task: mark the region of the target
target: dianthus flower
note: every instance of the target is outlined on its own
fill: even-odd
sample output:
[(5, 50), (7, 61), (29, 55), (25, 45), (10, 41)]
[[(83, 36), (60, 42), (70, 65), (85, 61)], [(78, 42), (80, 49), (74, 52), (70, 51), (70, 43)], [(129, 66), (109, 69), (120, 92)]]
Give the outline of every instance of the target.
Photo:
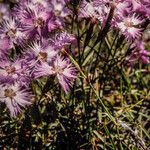
[(20, 5), (15, 6), (15, 9), (13, 9), (17, 11), (17, 8), (21, 7), (23, 9), (26, 7), (35, 8), (36, 7), (45, 8), (49, 8), (50, 10), (49, 6), (50, 8), (50, 4), (49, 0), (18, 0), (18, 4)]
[(48, 36), (48, 32), (50, 32), (59, 27), (60, 26), (60, 22), (57, 19), (54, 14), (51, 10), (52, 9), (47, 8), (39, 7), (35, 5), (32, 4), (30, 5), (25, 6), (27, 7), (20, 5), (19, 6), (18, 8), (17, 6), (14, 12), (14, 15), (17, 16), (20, 21), (24, 26), (24, 31), (26, 35), (28, 38), (32, 38), (38, 35), (39, 36), (47, 37)]
[(95, 9), (98, 13), (97, 14), (98, 21), (99, 19), (102, 25), (103, 26), (104, 26), (107, 19), (108, 15), (110, 12), (111, 8), (115, 9), (114, 10), (112, 15), (112, 19), (111, 26), (115, 26), (116, 20), (118, 20), (121, 16), (126, 14), (131, 8), (129, 7), (130, 5), (130, 3), (126, 1), (118, 0), (94, 0), (93, 3)]
[(127, 58), (131, 64), (133, 64), (137, 62), (140, 62), (145, 64), (149, 64), (150, 62), (149, 58), (150, 54), (147, 50), (145, 50), (144, 42), (142, 41), (136, 41), (132, 44), (131, 49), (133, 49), (129, 57)]
[(12, 61), (6, 58), (1, 58), (0, 69), (0, 83), (3, 84), (7, 83), (12, 84), (16, 82), (18, 82), (22, 85), (28, 85), (30, 80), (29, 71), (23, 64), (21, 59), (18, 59), (14, 61)]
[(139, 14), (140, 15), (142, 15), (144, 17), (148, 17), (150, 20), (150, 1), (148, 0), (126, 0), (129, 2), (133, 13), (135, 12)]
[(16, 83), (12, 85), (6, 84), (8, 85), (0, 85), (0, 102), (4, 102), (9, 110), (10, 112), (11, 117), (15, 117), (21, 112), (22, 108), (23, 108), (28, 105), (31, 105), (31, 93), (26, 89), (22, 89), (19, 84)]
[(116, 24), (117, 28), (119, 28), (121, 32), (129, 41), (134, 40), (140, 37), (142, 33), (142, 29), (141, 26), (144, 21), (143, 19), (138, 16), (135, 15), (137, 14), (131, 14), (133, 15), (126, 16), (122, 16), (122, 17)]
[(52, 39), (50, 39), (51, 44), (52, 44), (55, 49), (60, 49), (68, 45), (70, 45), (70, 44), (75, 42), (76, 40), (76, 38), (72, 35), (66, 32), (61, 32), (63, 33), (56, 34), (54, 38)]
[(87, 2), (86, 0), (83, 0), (80, 5), (79, 13), (79, 17), (84, 18), (91, 18), (92, 17), (97, 18), (97, 14), (93, 4), (93, 2), (89, 1), (91, 2)]
[(6, 48), (6, 49), (10, 49), (14, 47), (14, 43), (15, 44), (17, 45), (22, 44), (23, 40), (25, 37), (25, 36), (22, 31), (22, 26), (17, 20), (13, 18), (9, 18), (8, 20), (4, 20), (0, 25), (0, 44), (2, 41), (3, 45), (3, 49)]
[(59, 51), (54, 49), (47, 40), (42, 40), (42, 42), (38, 41), (34, 41), (29, 47), (27, 51), (27, 53), (25, 50), (25, 55), (27, 62), (28, 63), (30, 67), (32, 67), (39, 63), (45, 62), (49, 62), (53, 60), (53, 58), (57, 55)]
[(54, 61), (50, 63), (41, 63), (41, 65), (37, 66), (34, 73), (35, 78), (38, 78), (43, 76), (56, 75), (57, 78), (60, 84), (66, 93), (70, 90), (70, 88), (72, 85), (73, 80), (76, 78), (76, 70), (72, 65), (68, 59), (58, 55)]

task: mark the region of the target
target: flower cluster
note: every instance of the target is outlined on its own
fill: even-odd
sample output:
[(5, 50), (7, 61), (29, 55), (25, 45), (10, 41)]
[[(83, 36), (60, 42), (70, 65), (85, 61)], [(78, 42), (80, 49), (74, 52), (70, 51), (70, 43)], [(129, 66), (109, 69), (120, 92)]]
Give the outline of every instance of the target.
[[(142, 53), (136, 53), (135, 57), (138, 57), (134, 59), (135, 60), (139, 60), (137, 59), (142, 58), (143, 52), (144, 46), (138, 46), (145, 41), (142, 40), (142, 38), (143, 32), (145, 27), (150, 20), (150, 1), (148, 0), (98, 0), (88, 1), (82, 0), (84, 1), (81, 1), (79, 12), (79, 16), (81, 19), (86, 18), (84, 19), (90, 18), (96, 20), (100, 24), (102, 29), (103, 29), (106, 23), (108, 16), (111, 15), (111, 18), (110, 29), (114, 29), (119, 30), (120, 34), (124, 36), (127, 41), (131, 43), (134, 43), (134, 49), (133, 46), (132, 45), (131, 49), (133, 48), (133, 51), (130, 58), (132, 58), (133, 53), (139, 49), (139, 51), (142, 51)], [(145, 61), (141, 61), (149, 64), (149, 58), (148, 51), (147, 53), (145, 49), (144, 51), (145, 55), (144, 57)], [(132, 61), (129, 62), (133, 62), (133, 60)]]
[(0, 4), (0, 61), (1, 59), (0, 68), (0, 101), (5, 103), (9, 110), (12, 117), (14, 117), (26, 106), (32, 104), (33, 96), (31, 89), (31, 84), (32, 80), (45, 76), (55, 76), (62, 87), (66, 93), (69, 91), (76, 76), (76, 70), (67, 57), (63, 55), (62, 50), (65, 47), (76, 41), (75, 37), (62, 29), (64, 25), (65, 17), (69, 15), (69, 11), (66, 6), (67, 1), (51, 0), (18, 0), (17, 4), (13, 8), (9, 9), (9, 6), (5, 4)]

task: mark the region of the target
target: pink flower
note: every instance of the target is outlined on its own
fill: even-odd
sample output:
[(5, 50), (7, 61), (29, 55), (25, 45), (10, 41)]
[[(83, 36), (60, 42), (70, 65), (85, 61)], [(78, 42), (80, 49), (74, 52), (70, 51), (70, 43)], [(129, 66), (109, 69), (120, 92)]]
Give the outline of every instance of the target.
[(14, 44), (18, 45), (22, 44), (23, 40), (25, 37), (25, 36), (22, 31), (22, 26), (17, 20), (13, 18), (9, 18), (8, 20), (4, 20), (0, 25), (0, 43), (2, 42), (4, 44), (2, 49), (10, 49), (14, 47)]
[(31, 93), (26, 89), (22, 89), (19, 84), (15, 83), (17, 84), (11, 85), (0, 85), (0, 101), (5, 103), (10, 112), (11, 117), (15, 117), (23, 110), (21, 109), (28, 105), (31, 105)]
[(72, 65), (68, 59), (60, 56), (58, 55), (55, 60), (51, 63), (43, 63), (40, 65), (36, 67), (34, 74), (35, 78), (38, 78), (43, 76), (56, 75), (57, 78), (60, 84), (66, 93), (70, 90), (70, 88), (72, 85), (73, 80), (76, 78), (76, 70)]
[(50, 4), (49, 0), (30, 0), (31, 3), (34, 3), (32, 4), (38, 7), (42, 7), (45, 8), (50, 9)]
[(93, 2), (88, 2), (85, 0), (83, 0), (80, 5), (79, 17), (84, 18), (91, 18), (92, 17), (97, 18), (97, 15), (94, 7)]
[(67, 9), (66, 4), (67, 3), (63, 0), (51, 0), (50, 2), (52, 9), (56, 16), (62, 17), (66, 17), (70, 12), (69, 13), (69, 9)]
[(9, 60), (5, 58), (6, 59), (1, 59), (0, 68), (0, 83), (3, 84), (8, 84), (6, 83), (12, 84), (16, 82), (18, 82), (22, 85), (27, 85), (29, 81), (29, 70), (24, 66), (23, 65), (22, 60), (20, 59), (18, 59), (14, 61)]
[[(23, 8), (28, 7), (29, 7), (32, 8), (30, 7), (34, 8), (35, 7), (48, 8), (50, 7), (50, 3), (49, 0), (18, 0), (19, 7), (23, 7), (21, 8), (25, 7)], [(17, 6), (15, 9), (16, 11)]]
[(5, 53), (6, 54), (10, 51), (6, 51), (10, 48), (13, 47), (13, 42), (11, 45), (10, 40), (9, 38), (2, 38), (4, 39), (0, 39), (0, 48), (1, 52)]
[(46, 37), (48, 36), (48, 32), (50, 32), (55, 29), (59, 27), (60, 23), (57, 19), (54, 14), (51, 10), (49, 6), (49, 8), (41, 7), (38, 6), (33, 4), (34, 3), (27, 3), (29, 4), (24, 6), (20, 5), (15, 8), (14, 15), (17, 16), (20, 21), (24, 25), (24, 31), (26, 35), (29, 39), (34, 37), (38, 35), (38, 36), (42, 36)]
[(121, 32), (129, 41), (137, 39), (141, 36), (142, 32), (142, 28), (140, 28), (140, 24), (141, 26), (144, 21), (145, 20), (141, 19), (138, 15), (137, 17), (136, 14), (132, 14), (134, 15), (130, 15), (126, 17), (127, 16), (122, 16), (122, 18), (116, 23), (116, 27), (120, 29)]
[(131, 64), (135, 64), (136, 62), (140, 62), (145, 64), (149, 64), (150, 62), (149, 58), (150, 54), (147, 50), (145, 50), (144, 42), (142, 41), (136, 41), (134, 42), (136, 43), (132, 44), (131, 49), (133, 49), (129, 57), (127, 57), (127, 61), (128, 59)]
[(54, 38), (50, 39), (51, 44), (52, 44), (55, 49), (60, 49), (66, 46), (72, 44), (70, 43), (75, 43), (76, 42), (76, 38), (72, 35), (66, 32), (63, 32), (59, 34), (56, 34)]
[(9, 18), (10, 13), (9, 6), (5, 4), (0, 3), (0, 23), (4, 20)]
[(42, 42), (36, 41), (33, 42), (29, 47), (27, 51), (26, 53), (25, 51), (25, 59), (27, 60), (27, 64), (31, 67), (32, 67), (40, 63), (45, 62), (49, 62), (53, 60), (56, 55), (57, 55), (59, 51), (54, 49), (50, 44), (48, 41), (43, 39)]
[(75, 80), (76, 76), (76, 72), (75, 74), (76, 70), (75, 69), (69, 61), (69, 60), (59, 56), (57, 56), (56, 60), (54, 62), (53, 69), (52, 69), (57, 76), (57, 78), (60, 84), (66, 93), (70, 90), (70, 86), (72, 86), (72, 82), (74, 78)]

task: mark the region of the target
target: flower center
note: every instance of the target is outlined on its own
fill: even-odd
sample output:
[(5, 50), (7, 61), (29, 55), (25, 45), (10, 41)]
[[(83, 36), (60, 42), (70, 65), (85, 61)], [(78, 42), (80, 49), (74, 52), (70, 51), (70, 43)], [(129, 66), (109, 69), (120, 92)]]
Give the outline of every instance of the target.
[(10, 37), (11, 38), (15, 38), (16, 34), (16, 29), (10, 29), (7, 33), (6, 31), (6, 35)]
[(133, 27), (134, 23), (130, 21), (125, 21), (124, 24), (126, 27)]
[(55, 5), (55, 11), (54, 11), (56, 16), (59, 16), (60, 15), (63, 8), (61, 3), (59, 3)]
[(40, 27), (40, 28), (44, 26), (44, 20), (40, 17), (34, 21), (34, 26), (36, 27)]
[(16, 68), (12, 66), (5, 66), (5, 69), (8, 74), (15, 74), (16, 70)]
[(43, 61), (46, 62), (47, 60), (48, 54), (45, 52), (39, 52), (38, 59)]
[(9, 97), (7, 98), (13, 99), (16, 95), (16, 94), (13, 89), (9, 88), (11, 89), (5, 89), (4, 92), (4, 96)]
[(58, 66), (54, 68), (54, 71), (59, 74), (62, 74), (64, 70), (64, 68), (62, 68), (59, 66)]

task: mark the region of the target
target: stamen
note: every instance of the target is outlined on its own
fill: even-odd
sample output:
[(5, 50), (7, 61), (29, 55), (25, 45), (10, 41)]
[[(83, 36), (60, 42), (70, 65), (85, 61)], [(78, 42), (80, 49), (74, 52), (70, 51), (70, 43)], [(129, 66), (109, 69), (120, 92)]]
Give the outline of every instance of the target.
[(40, 16), (39, 18), (34, 21), (34, 26), (37, 27), (41, 27), (39, 28), (43, 27), (45, 22), (44, 21)]
[(4, 95), (9, 98), (12, 99), (16, 96), (16, 94), (13, 89), (6, 89), (4, 90), (5, 94)]
[(5, 66), (5, 69), (8, 74), (15, 74), (16, 70), (16, 68), (12, 66)]
[(10, 29), (7, 33), (6, 31), (6, 35), (10, 37), (10, 38), (14, 38), (16, 35), (16, 29)]
[(38, 59), (43, 61), (46, 62), (47, 60), (48, 54), (45, 52), (39, 52)]
[(62, 74), (64, 70), (65, 69), (60, 67), (60, 66), (56, 66), (58, 67), (53, 68), (53, 71), (55, 71), (55, 73)]

